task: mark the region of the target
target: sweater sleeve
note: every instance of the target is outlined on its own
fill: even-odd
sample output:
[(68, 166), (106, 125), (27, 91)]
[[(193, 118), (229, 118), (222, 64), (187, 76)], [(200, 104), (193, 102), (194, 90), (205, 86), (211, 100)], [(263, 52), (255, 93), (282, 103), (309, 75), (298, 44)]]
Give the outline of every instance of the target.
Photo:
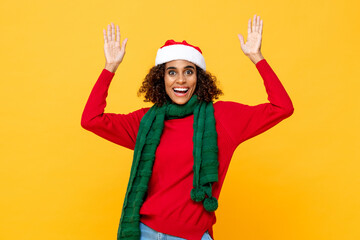
[(294, 110), (292, 102), (286, 91), (275, 73), (265, 59), (263, 59), (256, 64), (256, 67), (262, 77), (268, 96), (269, 103), (264, 103), (252, 106), (244, 104), (229, 101), (229, 102), (220, 101), (216, 103), (219, 105), (220, 123), (226, 130), (236, 147), (242, 142), (251, 138), (269, 129), (279, 123), (279, 122), (292, 115)]
[(103, 69), (89, 96), (81, 117), (81, 126), (85, 129), (92, 132), (105, 139), (117, 144), (133, 150), (135, 146), (136, 138), (142, 116), (147, 112), (148, 108), (142, 108), (133, 112), (126, 114), (104, 113), (104, 110), (106, 106), (106, 98), (108, 94), (108, 88), (115, 74), (105, 69)]

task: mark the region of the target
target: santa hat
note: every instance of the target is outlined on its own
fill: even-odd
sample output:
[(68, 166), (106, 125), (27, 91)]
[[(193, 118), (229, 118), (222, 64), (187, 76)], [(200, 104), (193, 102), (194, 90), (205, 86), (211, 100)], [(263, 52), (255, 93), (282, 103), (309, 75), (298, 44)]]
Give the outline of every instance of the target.
[(176, 42), (173, 40), (169, 40), (159, 49), (158, 49), (155, 61), (155, 66), (164, 63), (174, 60), (186, 60), (193, 63), (198, 66), (204, 70), (206, 70), (206, 67), (205, 60), (199, 47), (194, 46), (187, 43), (185, 40), (181, 42)]

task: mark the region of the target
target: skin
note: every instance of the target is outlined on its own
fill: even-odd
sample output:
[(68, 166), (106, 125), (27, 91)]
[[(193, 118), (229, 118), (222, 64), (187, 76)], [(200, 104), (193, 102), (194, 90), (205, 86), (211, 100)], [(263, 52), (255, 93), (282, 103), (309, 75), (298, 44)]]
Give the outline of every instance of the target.
[(245, 55), (249, 57), (251, 61), (255, 64), (261, 60), (265, 58), (263, 56), (261, 53), (261, 46), (262, 36), (263, 22), (264, 21), (260, 20), (260, 16), (256, 16), (256, 13), (253, 18), (253, 22), (251, 24), (251, 19), (249, 19), (248, 24), (248, 35), (246, 44), (244, 41), (244, 38), (242, 34), (238, 34), (238, 37), (240, 41), (241, 47), (242, 50)]
[[(165, 80), (166, 92), (173, 101), (178, 104), (185, 104), (191, 97), (195, 89), (192, 88), (194, 80), (194, 77), (189, 75), (185, 67), (191, 65), (195, 66), (195, 65), (184, 60), (177, 60), (166, 63), (166, 66), (171, 66), (175, 68), (174, 70), (176, 74), (170, 75), (165, 74)], [(107, 34), (105, 29), (103, 29), (104, 41), (104, 51), (106, 60), (105, 67), (107, 70), (114, 73), (124, 58), (126, 45), (128, 39), (126, 37), (120, 45), (120, 32), (118, 24), (116, 27), (116, 31), (113, 23), (111, 23), (111, 27), (109, 23)], [(242, 34), (238, 34), (242, 51), (255, 65), (264, 58), (261, 52), (261, 48), (263, 21), (255, 13), (253, 20), (250, 18), (248, 22), (248, 32), (247, 41), (245, 42)], [(191, 89), (191, 95), (183, 97), (174, 96), (173, 87), (176, 86), (184, 86), (189, 87), (189, 92)], [(195, 75), (195, 87), (196, 85), (196, 73)]]
[[(173, 102), (177, 104), (182, 105), (189, 101), (195, 90), (197, 81), (196, 70), (196, 66), (192, 63), (188, 61), (184, 60), (176, 60), (165, 63), (165, 73), (164, 77), (165, 85), (165, 89), (167, 94)], [(188, 89), (185, 95), (181, 94), (175, 92), (174, 88)]]
[(105, 29), (103, 29), (104, 43), (104, 50), (106, 62), (105, 64), (105, 68), (109, 71), (114, 73), (115, 72), (122, 61), (124, 57), (125, 53), (126, 45), (128, 39), (126, 37), (123, 41), (121, 45), (120, 44), (120, 32), (119, 27), (117, 24), (116, 39), (115, 36), (115, 30), (114, 25), (115, 24), (111, 23), (111, 28), (109, 24), (108, 26), (108, 30), (107, 35)]

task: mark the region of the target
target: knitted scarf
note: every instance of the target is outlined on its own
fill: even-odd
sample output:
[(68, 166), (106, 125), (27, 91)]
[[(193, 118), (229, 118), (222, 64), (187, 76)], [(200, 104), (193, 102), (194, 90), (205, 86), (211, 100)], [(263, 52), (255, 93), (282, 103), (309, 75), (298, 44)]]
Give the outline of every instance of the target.
[(203, 201), (203, 207), (209, 212), (217, 210), (218, 204), (217, 199), (212, 196), (212, 188), (211, 184), (218, 181), (218, 157), (217, 134), (215, 126), (214, 110), (212, 101), (208, 103), (198, 100), (195, 93), (188, 102), (183, 105), (178, 105), (169, 101), (162, 106), (154, 104), (142, 118), (137, 136), (130, 176), (125, 197), (120, 221), (118, 231), (117, 239), (128, 240), (140, 240), (140, 209), (143, 203), (148, 187), (148, 183), (152, 173), (152, 169), (155, 158), (155, 154), (164, 126), (164, 120), (171, 119), (182, 118), (189, 115), (194, 114), (193, 132), (193, 152), (194, 162), (193, 169), (194, 173), (193, 184), (193, 188), (189, 194), (192, 200), (198, 202)]

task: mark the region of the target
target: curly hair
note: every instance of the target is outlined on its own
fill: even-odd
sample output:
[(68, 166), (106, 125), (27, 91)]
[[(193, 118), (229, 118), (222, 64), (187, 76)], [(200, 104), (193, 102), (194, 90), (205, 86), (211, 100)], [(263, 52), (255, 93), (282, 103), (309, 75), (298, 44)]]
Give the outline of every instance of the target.
[[(164, 78), (165, 74), (165, 63), (152, 67), (149, 72), (144, 79), (140, 88), (138, 91), (137, 95), (140, 96), (144, 93), (145, 97), (144, 102), (150, 102), (155, 103), (161, 106), (168, 100), (170, 100), (169, 96), (166, 94)], [(207, 71), (205, 71), (199, 67), (195, 65), (196, 67), (197, 80), (196, 87), (194, 92), (198, 97), (200, 101), (210, 102), (214, 100), (220, 98), (218, 97), (224, 93), (217, 86), (217, 78)]]

